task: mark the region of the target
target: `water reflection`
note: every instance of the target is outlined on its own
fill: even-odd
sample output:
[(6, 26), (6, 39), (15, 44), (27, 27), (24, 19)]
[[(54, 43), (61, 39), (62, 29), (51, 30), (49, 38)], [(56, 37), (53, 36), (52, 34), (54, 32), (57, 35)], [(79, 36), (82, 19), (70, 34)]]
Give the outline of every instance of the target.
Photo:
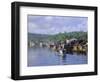
[(30, 66), (45, 66), (60, 65), (67, 65), (82, 64), (87, 64), (87, 53), (83, 53), (79, 52), (78, 53), (74, 52), (69, 52), (61, 54), (57, 52), (54, 52), (53, 50), (46, 48), (28, 48), (28, 63), (27, 61), (29, 67)]

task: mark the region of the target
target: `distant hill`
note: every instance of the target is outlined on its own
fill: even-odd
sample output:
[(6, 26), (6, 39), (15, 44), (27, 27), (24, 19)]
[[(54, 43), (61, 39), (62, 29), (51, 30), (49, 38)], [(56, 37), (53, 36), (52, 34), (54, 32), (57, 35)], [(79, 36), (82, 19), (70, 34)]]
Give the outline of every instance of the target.
[(87, 40), (87, 32), (83, 32), (79, 31), (81, 32), (73, 32), (65, 33), (67, 32), (63, 33), (60, 33), (53, 35), (40, 34), (28, 33), (28, 40), (30, 41), (31, 40), (36, 42), (37, 41), (50, 41), (48, 40), (55, 41), (64, 41), (66, 39), (70, 39), (74, 38), (79, 39)]
[(41, 34), (28, 33), (28, 40), (37, 41), (43, 41), (48, 39), (51, 35)]

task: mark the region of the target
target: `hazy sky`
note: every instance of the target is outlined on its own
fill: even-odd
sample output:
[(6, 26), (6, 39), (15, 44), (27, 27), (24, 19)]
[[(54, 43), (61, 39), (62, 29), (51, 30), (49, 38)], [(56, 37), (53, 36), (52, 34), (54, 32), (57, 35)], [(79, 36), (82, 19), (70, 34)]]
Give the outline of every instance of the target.
[(86, 32), (88, 27), (87, 23), (88, 25), (88, 18), (86, 17), (73, 17), (69, 16), (71, 17), (67, 16), (43, 16), (35, 15), (37, 16), (33, 15), (28, 15), (28, 31), (29, 33), (44, 34), (54, 34), (67, 32), (78, 31), (85, 31)]

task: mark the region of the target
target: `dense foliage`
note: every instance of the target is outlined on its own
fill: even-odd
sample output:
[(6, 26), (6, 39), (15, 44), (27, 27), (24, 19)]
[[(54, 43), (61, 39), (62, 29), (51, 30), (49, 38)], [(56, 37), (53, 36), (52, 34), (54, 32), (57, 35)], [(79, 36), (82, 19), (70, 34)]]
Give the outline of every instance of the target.
[(50, 39), (48, 40), (60, 41), (64, 41), (66, 39), (70, 39), (74, 38), (80, 40), (80, 39), (85, 40), (87, 40), (87, 32), (72, 32), (66, 33), (67, 32), (63, 33), (60, 33), (56, 35), (48, 37)]
[(83, 32), (79, 31), (81, 32), (70, 32), (60, 33), (53, 35), (37, 34), (30, 34), (29, 32), (28, 37), (29, 40), (38, 41), (55, 41), (53, 42), (58, 41), (63, 41), (67, 39), (71, 39), (74, 38), (79, 40), (83, 39), (81, 40), (87, 40), (87, 32)]

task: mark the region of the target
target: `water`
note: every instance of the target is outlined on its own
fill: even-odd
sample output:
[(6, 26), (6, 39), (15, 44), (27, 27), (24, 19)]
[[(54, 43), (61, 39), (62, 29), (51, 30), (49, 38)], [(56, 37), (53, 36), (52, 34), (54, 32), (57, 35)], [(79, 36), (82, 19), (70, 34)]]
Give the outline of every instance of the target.
[(28, 66), (45, 66), (60, 65), (70, 65), (83, 64), (87, 64), (87, 54), (83, 53), (85, 54), (81, 53), (69, 53), (62, 55), (59, 53), (48, 48), (28, 48), (28, 58), (27, 56), (28, 59), (27, 64), (28, 62)]

